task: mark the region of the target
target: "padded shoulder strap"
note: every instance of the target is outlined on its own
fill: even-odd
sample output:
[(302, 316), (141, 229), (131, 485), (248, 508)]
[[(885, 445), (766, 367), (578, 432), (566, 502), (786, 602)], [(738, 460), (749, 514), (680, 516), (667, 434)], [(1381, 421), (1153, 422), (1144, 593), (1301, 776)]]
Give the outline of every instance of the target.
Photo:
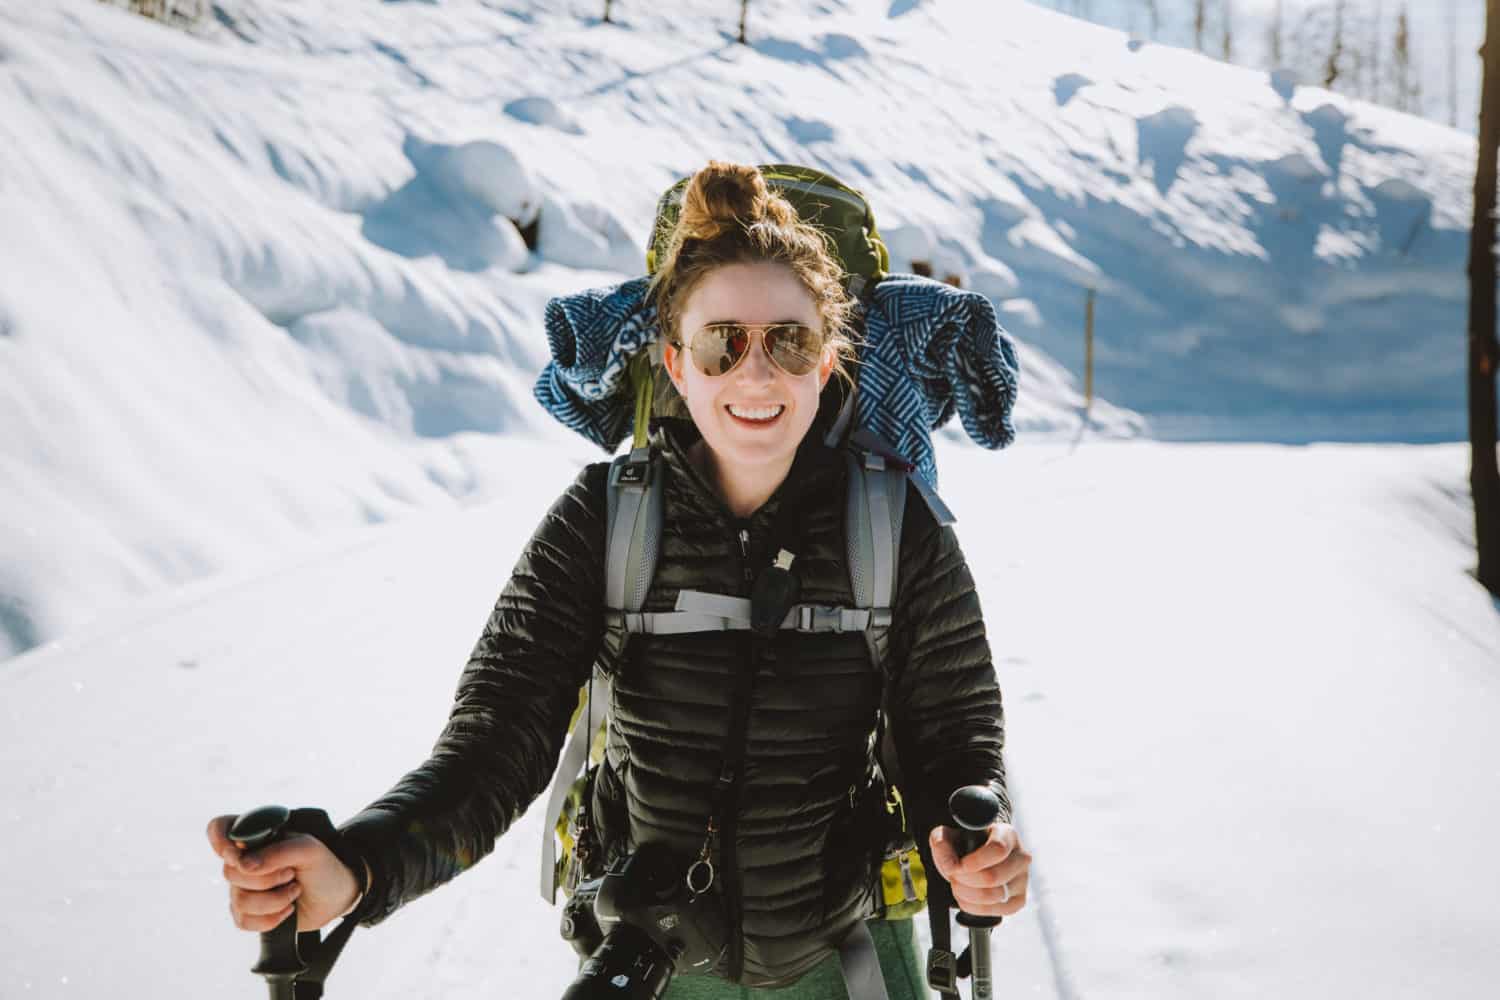
[(637, 612), (642, 607), (653, 576), (658, 555), (662, 520), (662, 478), (659, 463), (649, 448), (637, 448), (613, 461), (609, 475), (605, 605), (613, 612)]
[(849, 466), (846, 521), (847, 528), (846, 549), (856, 607), (871, 609), (871, 629), (888, 628), (898, 571), (899, 547), (906, 494), (906, 472), (903, 467), (869, 451), (849, 450), (847, 460)]

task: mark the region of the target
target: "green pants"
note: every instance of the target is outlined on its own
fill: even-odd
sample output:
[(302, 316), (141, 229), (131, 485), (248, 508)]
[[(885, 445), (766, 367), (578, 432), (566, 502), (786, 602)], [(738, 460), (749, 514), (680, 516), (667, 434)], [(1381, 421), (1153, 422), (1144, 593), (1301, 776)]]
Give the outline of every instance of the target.
[[(787, 987), (763, 989), (743, 987), (712, 976), (678, 976), (674, 977), (662, 1000), (848, 1000), (838, 955), (832, 953), (795, 983)], [(925, 1000), (929, 995), (925, 985), (924, 963), (920, 960), (912, 920), (877, 920), (867, 923), (874, 941), (890, 1000)]]

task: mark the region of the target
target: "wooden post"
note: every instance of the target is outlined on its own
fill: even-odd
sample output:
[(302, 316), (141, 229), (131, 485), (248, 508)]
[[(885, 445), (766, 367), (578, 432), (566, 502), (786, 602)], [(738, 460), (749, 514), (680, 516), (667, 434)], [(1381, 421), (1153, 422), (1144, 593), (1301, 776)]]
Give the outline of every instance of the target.
[(1086, 303), (1086, 327), (1085, 331), (1086, 345), (1085, 368), (1085, 408), (1086, 414), (1091, 407), (1093, 388), (1094, 323), (1096, 291), (1092, 286), (1088, 291)]

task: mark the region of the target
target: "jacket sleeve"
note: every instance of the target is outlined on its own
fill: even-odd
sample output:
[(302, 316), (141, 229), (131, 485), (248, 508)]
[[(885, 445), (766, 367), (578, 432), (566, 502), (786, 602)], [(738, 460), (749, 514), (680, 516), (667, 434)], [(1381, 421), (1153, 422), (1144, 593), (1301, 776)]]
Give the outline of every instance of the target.
[(366, 925), (378, 924), (398, 908), (453, 878), (490, 852), (496, 840), (546, 787), (556, 766), (579, 690), (588, 677), (602, 637), (607, 462), (588, 466), (548, 512), (520, 556), (462, 672), (449, 719), (427, 761), (404, 777), (387, 793), (339, 828), (346, 843), (371, 866), (371, 883), (350, 918)]
[(931, 826), (948, 823), (947, 798), (956, 787), (986, 783), (1000, 797), (1003, 822), (1012, 819), (1003, 763), (1004, 723), (1001, 695), (994, 672), (978, 595), (953, 528), (940, 526), (916, 490), (909, 487), (903, 522), (898, 581), (888, 648), (890, 695), (887, 708), (903, 777), (902, 793), (915, 819), (913, 831), (922, 842)]

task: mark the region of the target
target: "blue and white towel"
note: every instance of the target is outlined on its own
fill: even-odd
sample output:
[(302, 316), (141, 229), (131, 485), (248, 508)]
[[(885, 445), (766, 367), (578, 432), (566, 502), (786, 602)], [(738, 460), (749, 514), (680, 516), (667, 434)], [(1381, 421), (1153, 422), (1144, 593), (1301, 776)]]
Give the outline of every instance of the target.
[[(999, 449), (1014, 441), (1012, 411), (1017, 392), (1019, 367), (1014, 343), (1000, 326), (987, 297), (917, 275), (893, 274), (875, 285), (855, 374), (860, 396), (855, 426), (866, 427), (891, 444), (936, 488), (937, 472), (931, 433), (957, 413), (968, 436), (984, 448)], [(534, 396), (556, 418), (611, 453), (633, 431), (634, 403), (626, 371), (629, 360), (659, 336), (655, 313), (644, 297), (650, 279), (642, 277), (618, 285), (551, 299), (545, 309), (546, 332), (553, 358), (534, 384)]]

